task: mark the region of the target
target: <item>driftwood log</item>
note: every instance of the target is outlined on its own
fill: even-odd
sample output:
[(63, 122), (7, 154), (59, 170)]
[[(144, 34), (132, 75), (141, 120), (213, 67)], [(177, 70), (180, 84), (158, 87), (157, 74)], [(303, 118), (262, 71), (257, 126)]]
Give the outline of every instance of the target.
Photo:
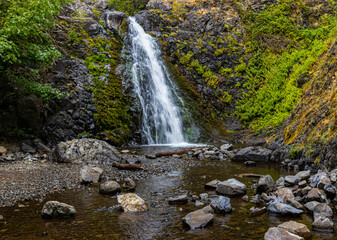
[(260, 178), (264, 175), (255, 174), (251, 173), (242, 173), (244, 174), (239, 174), (238, 177), (242, 178), (245, 177), (256, 178)]
[(143, 170), (143, 167), (140, 166), (135, 164), (126, 164), (112, 163), (112, 167), (116, 167), (117, 169), (124, 170)]

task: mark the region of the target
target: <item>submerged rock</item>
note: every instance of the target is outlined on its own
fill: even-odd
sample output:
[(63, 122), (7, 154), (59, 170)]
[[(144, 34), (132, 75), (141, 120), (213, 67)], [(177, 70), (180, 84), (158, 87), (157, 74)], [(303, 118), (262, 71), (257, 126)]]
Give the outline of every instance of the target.
[(214, 221), (214, 213), (213, 209), (209, 206), (208, 206), (201, 209), (197, 210), (186, 215), (182, 220), (184, 225), (188, 226), (191, 230), (196, 229), (207, 227), (206, 226)]
[(76, 211), (74, 207), (70, 205), (56, 201), (49, 201), (43, 206), (42, 213), (42, 217), (47, 218), (66, 218), (74, 216), (76, 213)]
[(83, 183), (98, 183), (103, 172), (103, 171), (101, 168), (89, 166), (85, 166), (81, 168), (80, 173), (80, 182)]
[(95, 139), (76, 139), (71, 141), (63, 142), (58, 144), (54, 151), (54, 157), (57, 162), (68, 163), (95, 163), (93, 164), (102, 163), (121, 162), (122, 158), (119, 153), (114, 147), (107, 143), (107, 142)]
[(114, 195), (121, 191), (121, 188), (119, 184), (115, 181), (108, 181), (101, 184), (100, 183), (99, 189), (99, 193), (107, 195)]
[(118, 199), (118, 203), (121, 204), (122, 209), (126, 212), (135, 212), (148, 211), (149, 209), (149, 207), (147, 203), (141, 198), (137, 195), (132, 193), (127, 193), (129, 194), (120, 195), (116, 198)]
[(232, 209), (231, 202), (229, 198), (222, 196), (214, 195), (209, 198), (210, 202), (210, 205), (216, 213), (228, 213), (232, 211)]
[(287, 221), (289, 222), (285, 222), (279, 225), (278, 224), (278, 228), (282, 228), (292, 233), (307, 239), (308, 237), (309, 239), (312, 235), (312, 234), (306, 225), (293, 221)]
[(183, 204), (188, 203), (189, 197), (188, 199), (188, 194), (183, 194), (185, 195), (181, 195), (177, 197), (173, 197), (169, 198), (169, 204)]
[(264, 240), (304, 240), (304, 238), (297, 235), (286, 230), (282, 228), (274, 227), (270, 228), (267, 231), (264, 236)]
[(231, 179), (226, 180), (228, 181), (219, 182), (216, 189), (216, 192), (222, 195), (232, 196), (231, 197), (242, 195), (245, 195), (247, 191), (247, 189), (246, 185), (242, 183), (235, 179), (231, 178)]
[(254, 216), (258, 216), (262, 215), (267, 212), (267, 208), (266, 207), (260, 208), (251, 207), (253, 208), (249, 209), (252, 211), (250, 215), (256, 217)]

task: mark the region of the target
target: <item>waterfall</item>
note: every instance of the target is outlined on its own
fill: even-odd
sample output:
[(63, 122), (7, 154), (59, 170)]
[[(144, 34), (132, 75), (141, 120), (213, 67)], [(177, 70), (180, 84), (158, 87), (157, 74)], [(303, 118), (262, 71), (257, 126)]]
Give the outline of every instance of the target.
[(184, 142), (182, 122), (180, 115), (180, 110), (177, 104), (178, 101), (182, 101), (176, 93), (174, 89), (175, 85), (172, 81), (161, 55), (161, 50), (155, 39), (145, 32), (143, 28), (136, 22), (135, 18), (129, 17), (129, 28), (128, 37), (130, 42), (131, 68), (131, 75), (134, 89), (139, 99), (142, 108), (141, 125), (141, 129), (142, 141), (146, 141), (146, 144), (176, 144)]

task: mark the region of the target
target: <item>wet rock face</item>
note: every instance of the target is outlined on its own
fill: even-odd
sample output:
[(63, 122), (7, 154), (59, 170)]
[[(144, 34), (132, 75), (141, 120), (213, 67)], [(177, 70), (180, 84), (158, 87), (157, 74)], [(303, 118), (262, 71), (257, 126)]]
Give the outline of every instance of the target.
[(147, 203), (141, 198), (137, 195), (132, 193), (127, 193), (129, 194), (120, 195), (116, 198), (118, 199), (118, 203), (121, 204), (122, 209), (126, 212), (140, 212), (149, 210), (149, 207)]
[(42, 213), (42, 217), (45, 218), (66, 218), (74, 216), (76, 213), (76, 211), (74, 207), (70, 205), (56, 201), (49, 201), (43, 206)]
[(209, 206), (206, 207), (202, 209), (198, 210), (197, 210), (186, 215), (182, 220), (184, 225), (190, 228), (191, 230), (203, 228), (214, 221), (214, 213), (213, 209)]
[(228, 180), (223, 182), (219, 182), (217, 186), (216, 191), (219, 194), (224, 195), (232, 197), (236, 196), (245, 195), (247, 191), (247, 187), (242, 183), (237, 180), (232, 178), (233, 179), (228, 179)]
[(123, 22), (128, 16), (125, 13), (116, 11), (107, 10), (103, 12), (101, 18), (105, 22), (108, 29), (112, 30), (117, 33), (120, 26)]
[(233, 161), (247, 161), (264, 162), (268, 162), (272, 152), (271, 150), (263, 148), (248, 147), (243, 149), (242, 149), (234, 155)]
[(54, 151), (54, 160), (58, 162), (67, 163), (90, 163), (95, 164), (100, 163), (104, 163), (121, 162), (122, 158), (119, 153), (114, 147), (103, 141), (95, 139), (80, 139), (78, 140), (77, 139), (70, 141), (66, 142), (62, 142), (58, 144)]

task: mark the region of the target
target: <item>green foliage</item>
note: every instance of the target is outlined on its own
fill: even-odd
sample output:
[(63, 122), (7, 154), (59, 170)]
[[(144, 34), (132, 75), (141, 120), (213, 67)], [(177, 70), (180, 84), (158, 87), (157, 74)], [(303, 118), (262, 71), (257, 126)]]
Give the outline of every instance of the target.
[(250, 60), (247, 66), (243, 63), (235, 67), (235, 72), (242, 74), (246, 73), (244, 86), (248, 91), (242, 93), (242, 98), (237, 104), (237, 115), (243, 122), (248, 124), (255, 130), (267, 129), (281, 125), (288, 116), (302, 94), (302, 89), (297, 83), (298, 79), (305, 74), (310, 74), (310, 70), (314, 64), (318, 61), (322, 53), (326, 50), (335, 26), (337, 22), (335, 16), (326, 14), (319, 19), (318, 25), (314, 28), (298, 26), (301, 21), (301, 17), (308, 17), (308, 8), (300, 1), (284, 0), (268, 7), (259, 13), (249, 12), (244, 12), (244, 22), (247, 27), (247, 42), (248, 50), (247, 54), (250, 55)]
[(219, 72), (219, 73), (225, 77), (230, 76), (228, 75), (232, 74), (233, 70), (230, 68), (226, 68), (222, 67)]
[(109, 7), (110, 7), (118, 11), (124, 12), (125, 13), (130, 16), (131, 16), (138, 13), (140, 11), (144, 9), (148, 1), (149, 0), (108, 0)]
[(180, 63), (184, 65), (188, 64), (193, 56), (194, 56), (194, 53), (190, 51), (186, 54), (182, 54), (182, 56), (179, 60)]

